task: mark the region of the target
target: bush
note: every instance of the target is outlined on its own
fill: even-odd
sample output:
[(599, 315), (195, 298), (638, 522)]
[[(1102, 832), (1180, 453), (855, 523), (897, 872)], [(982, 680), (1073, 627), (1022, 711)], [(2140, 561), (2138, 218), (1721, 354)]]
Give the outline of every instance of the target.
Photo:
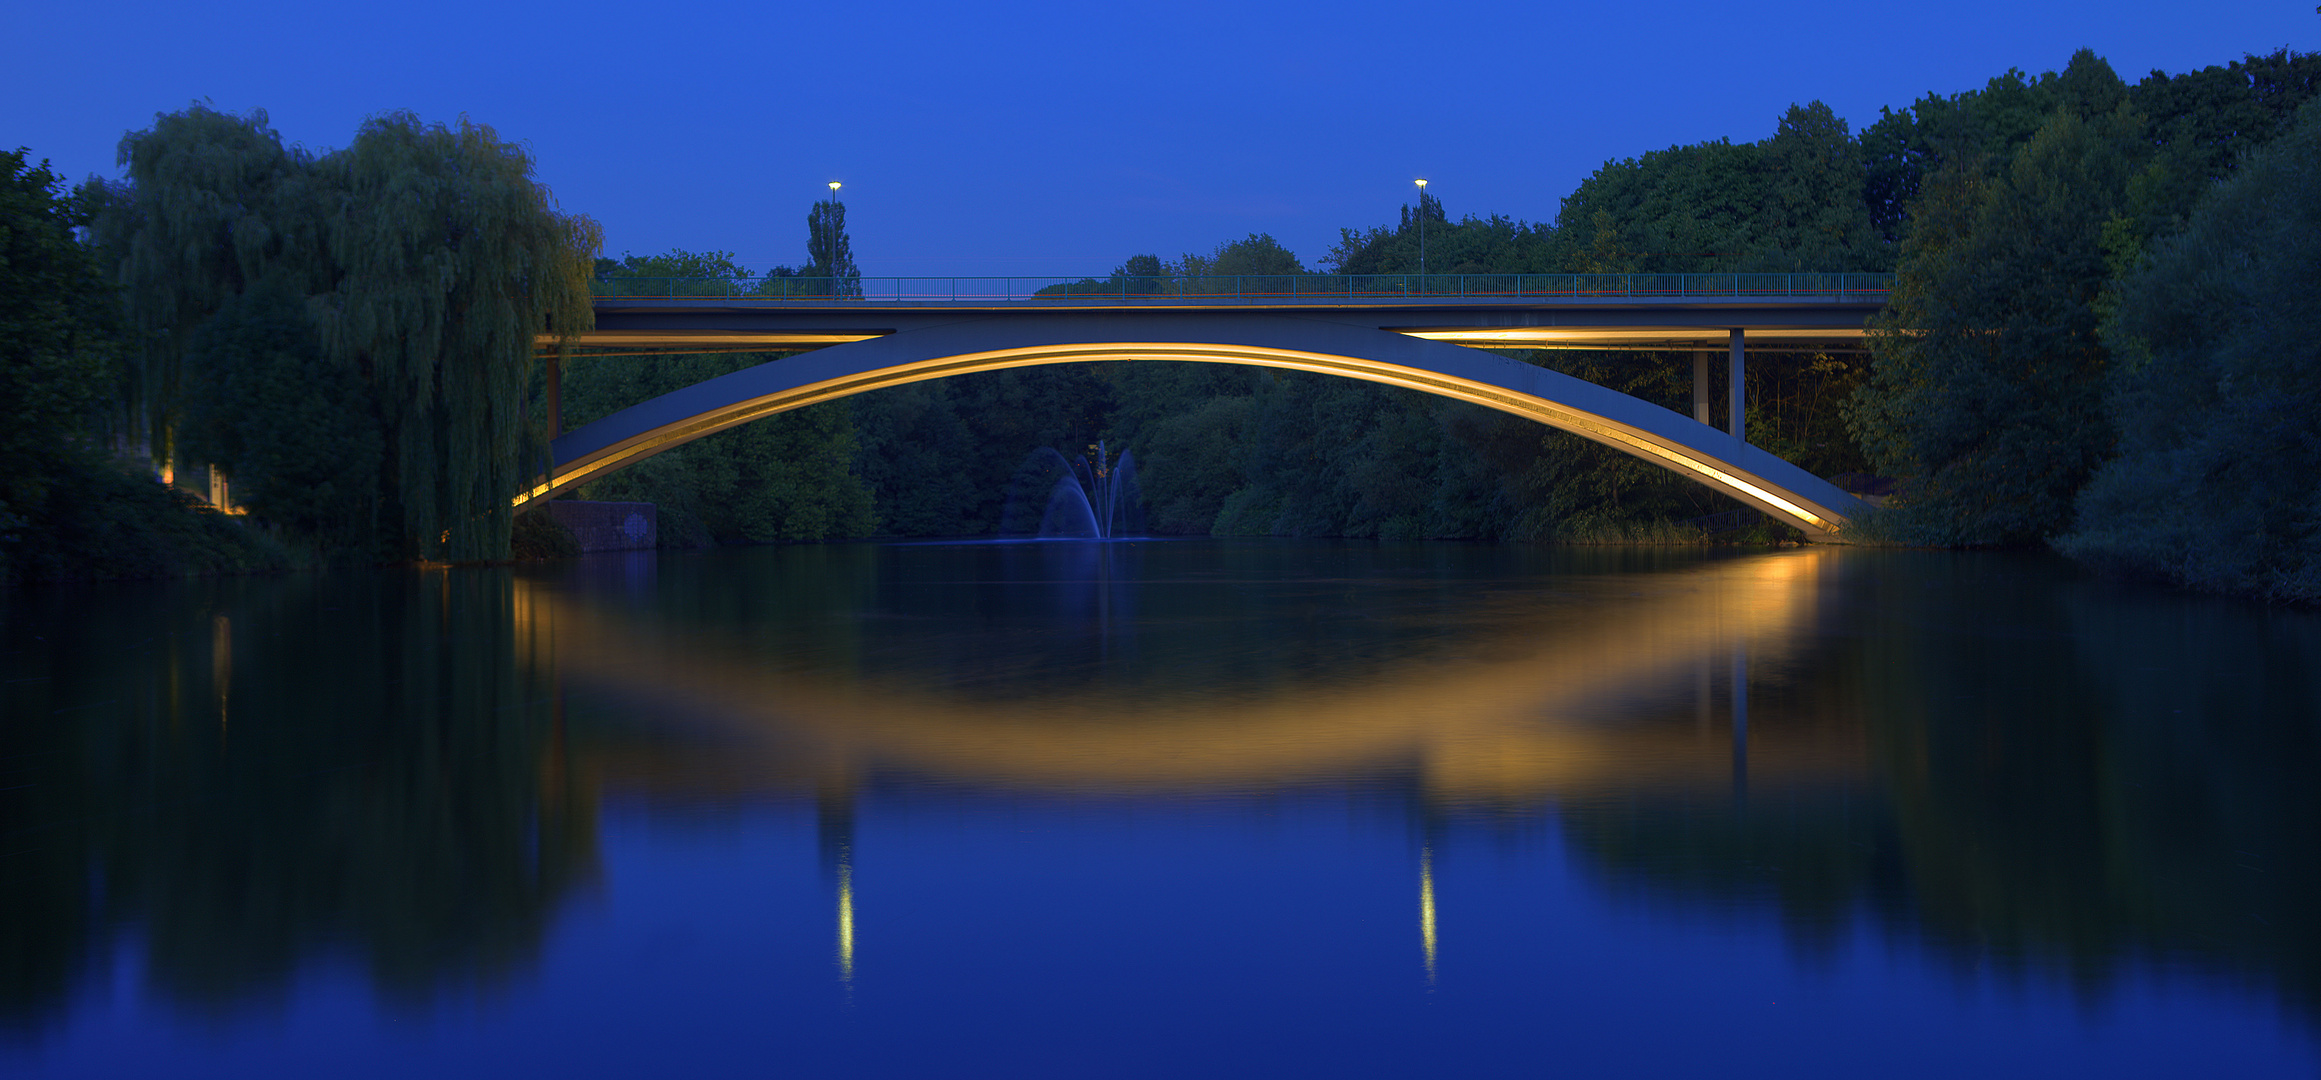
[(219, 513), (191, 495), (89, 453), (63, 454), (57, 461), (42, 503), (18, 510), (23, 522), (7, 545), (0, 568), (10, 581), (61, 581), (162, 578), (286, 569), (292, 561), (283, 548), (236, 516)]
[(574, 557), (583, 553), (578, 539), (569, 529), (542, 509), (532, 509), (518, 514), (512, 524), (512, 558), (519, 560), (536, 560)]

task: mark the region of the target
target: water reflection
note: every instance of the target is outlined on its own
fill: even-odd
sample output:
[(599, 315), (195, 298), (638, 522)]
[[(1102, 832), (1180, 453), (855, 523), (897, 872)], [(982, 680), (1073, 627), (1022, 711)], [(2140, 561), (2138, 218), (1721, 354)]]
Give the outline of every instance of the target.
[(502, 980), (538, 955), (552, 911), (594, 874), (598, 783), (577, 772), (554, 716), (545, 670), (516, 663), (507, 574), (439, 574), (395, 588), (315, 578), (14, 593), (5, 598), (5, 725), (0, 725), (0, 874), (0, 934), (0, 1019), (20, 1027), (55, 1013), (81, 978), (109, 963), (116, 934), (141, 942), (144, 981), (167, 997), (208, 1012), (269, 1005), (306, 964), (331, 957), (357, 960), (388, 999), (424, 1000), (449, 986)]
[(1067, 817), (1098, 801), (1257, 815), (1296, 799), (1339, 800), (1365, 824), (1409, 837), (1385, 929), (1409, 978), (1409, 876), (1416, 871), (1422, 974), (1449, 992), (1481, 945), (1475, 905), (1444, 891), (1466, 840), (1482, 836), (1526, 859), (1556, 843), (1595, 890), (1646, 911), (1772, 926), (1809, 962), (1867, 931), (1969, 972), (2066, 981), (2096, 996), (2156, 968), (2255, 987), (2310, 1019), (2321, 1009), (2321, 785), (2321, 619), (2084, 582), (2036, 559), (1806, 549), (1734, 557), (1425, 546), (1190, 544), (796, 548), (684, 558), (614, 557), (537, 570), (314, 578), (8, 594), (0, 611), (0, 1023), (49, 1027), (127, 941), (140, 946), (147, 984), (196, 1012), (271, 1004), (317, 965), (355, 959), (390, 1000), (421, 1001), (476, 985), (504, 986), (557, 948), (555, 917), (595, 884), (604, 804), (726, 813), (773, 801), (811, 815), (819, 892), (813, 961), (853, 994), (859, 950), (893, 938), (896, 899), (857, 907), (880, 849), (864, 809), (903, 799), (945, 807), (998, 802)]
[[(685, 768), (675, 786), (787, 787), (890, 771), (984, 786), (1105, 794), (1257, 791), (1368, 776), (1414, 777), (1425, 799), (1448, 805), (1531, 805), (1545, 799), (1668, 785), (1726, 791), (1752, 768), (1761, 783), (1859, 780), (1864, 753), (1858, 732), (1835, 726), (1801, 732), (1778, 728), (1750, 742), (1745, 721), (1732, 724), (1731, 762), (1697, 730), (1634, 720), (1691, 706), (1729, 720), (1746, 716), (1748, 656), (1779, 667), (1811, 645), (1834, 554), (1813, 548), (1656, 574), (1574, 578), (1545, 589), (1407, 575), (1243, 577), (1156, 569), (1120, 580), (1100, 572), (1098, 545), (1028, 545), (975, 564), (972, 577), (901, 582), (919, 595), (870, 599), (866, 620), (897, 638), (934, 637), (913, 666), (894, 664), (861, 641), (830, 642), (811, 630), (777, 637), (727, 620), (605, 602), (577, 582), (517, 581), (518, 624), (531, 642), (548, 641), (568, 680), (631, 702), (716, 748)], [(1726, 700), (1693, 688), (1695, 673), (1730, 669)], [(1112, 613), (1141, 607), (1145, 615), (1112, 623)], [(1064, 615), (1025, 617), (1024, 607)]]
[(1426, 976), (1431, 987), (1436, 977), (1437, 948), (1435, 895), (1434, 888), (1432, 847), (1421, 848), (1420, 859), (1420, 927)]

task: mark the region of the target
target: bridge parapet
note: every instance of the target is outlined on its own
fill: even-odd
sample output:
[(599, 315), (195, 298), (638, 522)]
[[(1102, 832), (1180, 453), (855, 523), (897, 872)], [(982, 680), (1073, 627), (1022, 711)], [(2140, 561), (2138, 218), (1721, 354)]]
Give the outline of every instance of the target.
[(1270, 275), (1062, 277), (738, 277), (704, 278), (622, 277), (597, 280), (592, 287), (597, 300), (714, 299), (773, 304), (829, 303), (1091, 305), (1339, 304), (1620, 302), (1759, 302), (1780, 300), (1852, 304), (1883, 304), (1894, 286), (1890, 273), (1710, 273), (1706, 274), (1620, 274)]

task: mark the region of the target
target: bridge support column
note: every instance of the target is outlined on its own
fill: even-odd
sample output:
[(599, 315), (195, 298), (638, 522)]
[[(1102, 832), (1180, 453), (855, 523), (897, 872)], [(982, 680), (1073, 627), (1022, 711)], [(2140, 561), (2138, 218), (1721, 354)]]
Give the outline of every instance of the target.
[(560, 378), (560, 352), (549, 354), (546, 364), (546, 403), (548, 435), (551, 439), (561, 436)]
[(1730, 409), (1729, 431), (1737, 442), (1746, 442), (1745, 417), (1745, 331), (1737, 328), (1730, 331), (1729, 399)]
[(1703, 424), (1712, 424), (1708, 382), (1711, 351), (1697, 350), (1692, 353), (1693, 375), (1692, 393), (1693, 419)]

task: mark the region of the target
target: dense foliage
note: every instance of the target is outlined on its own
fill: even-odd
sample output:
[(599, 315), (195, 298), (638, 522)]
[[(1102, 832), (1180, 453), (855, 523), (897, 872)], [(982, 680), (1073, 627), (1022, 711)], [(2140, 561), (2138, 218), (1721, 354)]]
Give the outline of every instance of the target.
[(25, 513), (45, 502), (58, 454), (83, 432), (111, 370), (118, 341), (109, 306), (101, 301), (110, 293), (90, 253), (69, 234), (79, 222), (78, 208), (60, 196), (58, 179), (42, 164), (29, 164), (23, 149), (0, 154), (0, 251), (0, 389), (0, 526), (0, 543), (15, 541)]
[(128, 471), (101, 449), (106, 396), (116, 375), (121, 327), (113, 290), (100, 270), (94, 252), (74, 240), (71, 231), (86, 220), (79, 200), (61, 194), (58, 178), (19, 149), (0, 158), (0, 344), (0, 581), (111, 577), (149, 577), (257, 569), (280, 565), (282, 553), (225, 516), (198, 510), (193, 500)]
[(2156, 73), (2131, 88), (2094, 54), (2082, 51), (2064, 71), (2030, 79), (2011, 71), (1977, 92), (1924, 100), (1871, 129), (1880, 150), (1871, 174), (1905, 226), (1898, 292), (1871, 339), (1875, 374), (1846, 410), (1850, 427), (1878, 469), (1909, 481), (1900, 504), (1881, 526), (1902, 539), (1945, 544), (2028, 544), (2050, 540), (2072, 528), (2076, 495), (2115, 446), (2115, 426), (2103, 397), (2113, 354), (2099, 327), (2110, 278), (2155, 237), (2173, 231), (2250, 150), (2281, 134), (2287, 113), (2314, 96), (2321, 69), (2313, 58), (2283, 53), (2176, 77)]
[[(1899, 285), (1862, 351), (1752, 351), (1747, 378), (1750, 440), (1810, 471), (1896, 494), (1863, 532), (1926, 544), (2063, 546), (2101, 565), (2211, 587), (2307, 598), (2316, 542), (2311, 494), (2262, 479), (2304, 452), (2284, 418), (2311, 414), (2288, 320), (2310, 268), (2292, 161), (2303, 134), (2270, 152), (2321, 88), (2321, 59), (2284, 50), (2187, 73), (2125, 81), (2090, 51), (2036, 77), (2012, 70), (1977, 88), (1888, 110), (1858, 134), (1819, 101), (1789, 108), (1764, 140), (1680, 145), (1606, 163), (1562, 200), (1554, 222), (1451, 215), (1429, 194), (1387, 224), (1348, 229), (1311, 266), (1264, 232), (1172, 258), (1142, 253), (1056, 293), (1294, 287), (1316, 276), (1416, 273), (1438, 274), (1894, 271)], [(108, 306), (39, 307), (47, 284), (8, 297), (12, 426), (0, 436), (0, 465), (47, 453), (88, 427), (165, 459), (218, 463), (253, 516), (303, 546), (367, 558), (504, 558), (510, 494), (537, 463), (545, 430), (541, 346), (586, 325), (593, 223), (556, 213), (522, 153), (479, 125), (428, 126), (403, 113), (369, 121), (347, 150), (318, 155), (284, 147), (259, 113), (239, 118), (196, 106), (123, 140), (128, 180), (61, 200), (16, 157), (11, 216), (33, 206), (48, 224), (11, 233), (11, 272), (61, 282), (97, 269), (120, 282), (127, 348), (113, 349)], [(1692, 537), (1734, 504), (1681, 478), (1581, 439), (1478, 408), (1384, 387), (1297, 373), (1142, 362), (1008, 370), (911, 385), (781, 415), (668, 452), (587, 487), (585, 496), (658, 502), (668, 543), (804, 541), (857, 535), (975, 535), (1002, 529), (1026, 454), (1106, 444), (1138, 454), (1150, 528), (1161, 533), (1501, 539)], [(852, 288), (859, 272), (836, 198), (811, 206), (802, 265), (751, 273), (720, 251), (594, 260), (595, 287), (648, 295), (666, 278), (721, 279), (736, 296)], [(777, 354), (723, 353), (688, 356), (570, 356), (562, 366), (562, 420), (573, 425)], [(1686, 412), (1693, 358), (1681, 352), (1542, 351), (1511, 354)], [(35, 464), (0, 479), (0, 529), (21, 518), (59, 466)]]
[(164, 461), (185, 456), (230, 473), (250, 513), (315, 545), (356, 555), (467, 561), (507, 557), (511, 495), (532, 472), (545, 433), (531, 403), (542, 334), (585, 330), (592, 322), (587, 282), (598, 234), (592, 221), (558, 213), (523, 151), (480, 124), (429, 125), (404, 112), (367, 120), (347, 149), (318, 156), (284, 146), (261, 112), (235, 117), (197, 105), (123, 138), (124, 185), (91, 185), (94, 242), (117, 265), (131, 322), (141, 333), (121, 388), (127, 428)]
[(2321, 410), (2321, 351), (2310, 331), (2321, 319), (2321, 106), (2307, 106), (2295, 131), (2257, 154), (2198, 207), (2184, 231), (2155, 245), (2151, 258), (2120, 282), (2103, 334), (2121, 360), (2109, 374), (2109, 407), (2119, 427), (2120, 449), (2078, 496), (2078, 529), (2059, 543), (2064, 551), (2108, 569), (2201, 587), (2308, 602), (2321, 601), (2321, 437), (2313, 429)]
[(1937, 543), (2023, 544), (2056, 534), (2068, 524), (2071, 499), (2111, 442), (2099, 394), (2107, 355), (2096, 333), (2095, 301), (2105, 284), (2102, 226), (2116, 215), (2129, 170), (2125, 118), (2114, 112), (2089, 119), (2058, 111), (1996, 177), (1985, 174), (1985, 161), (1971, 158), (1935, 177), (1918, 203), (1895, 294), (1873, 327), (1874, 373), (1849, 410), (1852, 429), (1881, 472), (1914, 479), (1905, 513), (1922, 538)]

